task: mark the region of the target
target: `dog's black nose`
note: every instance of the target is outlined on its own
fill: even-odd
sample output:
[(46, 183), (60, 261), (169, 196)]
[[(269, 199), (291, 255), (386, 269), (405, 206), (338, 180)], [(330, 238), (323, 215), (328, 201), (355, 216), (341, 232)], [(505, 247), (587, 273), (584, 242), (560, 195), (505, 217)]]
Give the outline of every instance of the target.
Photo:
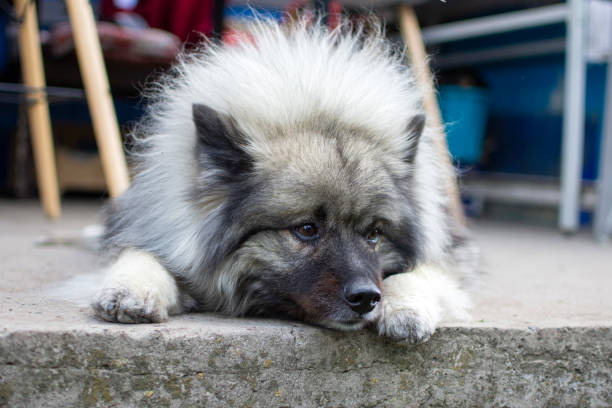
[(381, 298), (380, 290), (373, 283), (357, 282), (346, 286), (344, 293), (345, 299), (353, 311), (359, 313), (360, 315), (368, 313), (374, 309)]

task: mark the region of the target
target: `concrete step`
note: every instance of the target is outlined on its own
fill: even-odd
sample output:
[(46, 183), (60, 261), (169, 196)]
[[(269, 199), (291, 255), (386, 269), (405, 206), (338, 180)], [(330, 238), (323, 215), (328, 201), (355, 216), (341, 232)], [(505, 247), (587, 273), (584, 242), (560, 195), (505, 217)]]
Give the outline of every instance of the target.
[[(56, 284), (75, 276), (85, 276), (102, 265), (96, 253), (64, 239), (94, 220), (98, 205), (67, 204), (63, 220), (53, 224), (43, 221), (36, 205), (0, 201), (0, 406), (29, 407), (149, 406), (154, 407), (365, 407), (450, 406), (612, 406), (612, 302), (610, 298), (612, 254), (609, 247), (597, 246), (587, 235), (566, 239), (549, 230), (484, 224), (474, 226), (491, 272), (479, 294), (472, 322), (446, 324), (425, 344), (417, 346), (393, 343), (367, 331), (342, 333), (292, 322), (257, 319), (234, 319), (208, 314), (177, 316), (160, 325), (116, 325), (95, 320), (88, 308), (57, 297)], [(61, 238), (62, 245), (39, 245), (36, 236), (45, 234)]]
[(458, 327), (440, 329), (430, 342), (420, 346), (396, 345), (365, 332), (346, 334), (286, 323), (226, 320), (207, 316), (191, 316), (176, 319), (164, 326), (127, 328), (84, 327), (67, 330), (6, 330), (2, 333), (0, 352), (0, 404), (17, 407), (114, 406), (310, 407), (493, 406), (611, 406), (611, 356), (612, 330), (608, 328), (556, 328), (532, 330)]
[(578, 328), (548, 329), (442, 328), (426, 345), (414, 346), (393, 344), (366, 332), (347, 334), (286, 323), (226, 320), (208, 316), (191, 316), (176, 319), (163, 326), (126, 328), (84, 327), (67, 330), (8, 330), (2, 333), (0, 402), (9, 406), (38, 407), (132, 406), (309, 407), (401, 407), (423, 405), (474, 406), (611, 406), (612, 329), (608, 328)]

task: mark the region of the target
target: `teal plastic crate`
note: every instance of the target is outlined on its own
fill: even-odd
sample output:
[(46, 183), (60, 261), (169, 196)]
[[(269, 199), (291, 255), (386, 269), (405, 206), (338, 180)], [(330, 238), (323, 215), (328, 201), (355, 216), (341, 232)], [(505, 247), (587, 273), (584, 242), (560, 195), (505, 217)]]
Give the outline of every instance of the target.
[(488, 94), (485, 89), (474, 87), (465, 87), (454, 85), (445, 85), (440, 88), (439, 101), (443, 120), (445, 124), (449, 149), (454, 160), (464, 164), (476, 164), (480, 159), (485, 132), (488, 109)]

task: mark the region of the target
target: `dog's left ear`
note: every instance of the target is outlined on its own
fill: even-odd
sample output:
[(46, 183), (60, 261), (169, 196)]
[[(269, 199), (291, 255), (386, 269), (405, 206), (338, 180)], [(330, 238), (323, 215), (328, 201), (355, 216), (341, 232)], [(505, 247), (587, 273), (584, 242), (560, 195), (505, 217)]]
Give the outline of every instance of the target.
[(410, 138), (411, 144), (410, 148), (405, 158), (406, 162), (411, 163), (414, 161), (418, 147), (419, 141), (424, 129), (425, 123), (425, 114), (418, 114), (411, 118), (407, 126), (406, 131)]
[(251, 158), (244, 149), (244, 136), (237, 128), (230, 117), (219, 112), (203, 104), (192, 104), (192, 115), (197, 134), (198, 146), (198, 152), (201, 162), (212, 162), (217, 169), (225, 170), (229, 175), (238, 176), (246, 172), (250, 169), (252, 162)]

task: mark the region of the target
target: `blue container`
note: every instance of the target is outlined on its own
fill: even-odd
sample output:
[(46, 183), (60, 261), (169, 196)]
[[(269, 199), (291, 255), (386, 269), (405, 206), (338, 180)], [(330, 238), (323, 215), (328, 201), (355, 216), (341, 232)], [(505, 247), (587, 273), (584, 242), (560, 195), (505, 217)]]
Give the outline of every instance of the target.
[(488, 95), (486, 90), (475, 87), (465, 87), (454, 85), (446, 85), (441, 87), (439, 95), (439, 101), (443, 120), (446, 126), (447, 138), (450, 152), (454, 160), (464, 164), (476, 164), (480, 159), (485, 132), (488, 109)]

